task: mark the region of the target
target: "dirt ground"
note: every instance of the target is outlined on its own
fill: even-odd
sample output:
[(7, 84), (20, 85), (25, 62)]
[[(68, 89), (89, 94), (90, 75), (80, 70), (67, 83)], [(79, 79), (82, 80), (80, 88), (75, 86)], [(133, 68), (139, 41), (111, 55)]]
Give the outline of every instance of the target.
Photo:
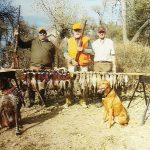
[[(0, 130), (0, 150), (150, 150), (150, 119), (148, 118), (150, 114), (149, 110), (147, 114), (147, 119), (144, 125), (142, 127), (141, 124), (142, 117), (145, 107), (145, 103), (142, 97), (137, 96), (131, 104), (131, 106), (128, 110), (130, 117), (130, 121), (128, 125), (123, 127), (115, 123), (111, 129), (107, 128), (107, 123), (103, 123), (102, 114), (103, 107), (99, 107), (99, 103), (91, 103), (88, 108), (83, 108), (77, 103), (71, 106), (67, 109), (62, 109), (61, 104), (54, 103), (54, 104), (46, 108), (36, 105), (31, 108), (22, 108), (23, 123), (22, 134), (18, 136), (15, 135), (15, 128), (10, 129), (4, 128)], [(125, 100), (129, 100), (122, 102), (126, 108), (130, 100), (126, 97)]]

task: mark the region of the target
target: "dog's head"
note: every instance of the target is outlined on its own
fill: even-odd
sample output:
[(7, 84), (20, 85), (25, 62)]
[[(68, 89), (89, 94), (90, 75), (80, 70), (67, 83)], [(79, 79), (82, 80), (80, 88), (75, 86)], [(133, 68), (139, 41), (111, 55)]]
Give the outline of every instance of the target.
[(15, 108), (17, 104), (16, 105), (17, 101), (17, 97), (12, 94), (8, 94), (10, 95), (3, 95), (0, 100), (0, 110), (1, 110), (0, 114), (1, 118), (0, 123), (2, 127), (10, 127), (14, 125), (15, 125)]
[(98, 88), (97, 92), (101, 94), (107, 95), (110, 91), (111, 89), (110, 82), (106, 80), (101, 80), (98, 84)]

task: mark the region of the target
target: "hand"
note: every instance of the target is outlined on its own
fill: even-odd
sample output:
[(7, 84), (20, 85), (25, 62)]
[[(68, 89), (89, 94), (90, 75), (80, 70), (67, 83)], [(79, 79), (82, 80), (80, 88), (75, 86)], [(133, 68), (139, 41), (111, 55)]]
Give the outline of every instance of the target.
[(78, 51), (80, 52), (83, 51), (83, 47), (78, 47)]
[(56, 67), (54, 67), (54, 70), (58, 70), (58, 68)]
[(14, 32), (14, 36), (20, 35), (19, 34), (19, 33), (17, 29), (15, 29)]
[(72, 60), (72, 64), (73, 66), (77, 66), (78, 64), (79, 63), (74, 60)]

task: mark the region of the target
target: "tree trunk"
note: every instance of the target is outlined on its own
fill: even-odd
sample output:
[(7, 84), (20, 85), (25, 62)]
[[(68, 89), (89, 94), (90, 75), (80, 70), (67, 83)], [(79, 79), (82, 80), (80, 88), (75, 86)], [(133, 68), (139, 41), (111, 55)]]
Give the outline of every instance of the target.
[(131, 41), (134, 42), (136, 42), (138, 39), (142, 31), (150, 25), (150, 19), (148, 19), (139, 29), (134, 36)]
[(126, 0), (121, 0), (122, 13), (122, 17), (123, 31), (123, 42), (126, 43), (128, 42), (127, 34), (126, 23)]

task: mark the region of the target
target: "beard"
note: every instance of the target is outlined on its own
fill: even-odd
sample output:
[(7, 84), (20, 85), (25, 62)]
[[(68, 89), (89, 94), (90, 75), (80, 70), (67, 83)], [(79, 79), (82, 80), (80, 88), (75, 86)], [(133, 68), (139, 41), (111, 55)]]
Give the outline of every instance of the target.
[(74, 35), (75, 39), (79, 39), (81, 36), (81, 34), (76, 34)]

